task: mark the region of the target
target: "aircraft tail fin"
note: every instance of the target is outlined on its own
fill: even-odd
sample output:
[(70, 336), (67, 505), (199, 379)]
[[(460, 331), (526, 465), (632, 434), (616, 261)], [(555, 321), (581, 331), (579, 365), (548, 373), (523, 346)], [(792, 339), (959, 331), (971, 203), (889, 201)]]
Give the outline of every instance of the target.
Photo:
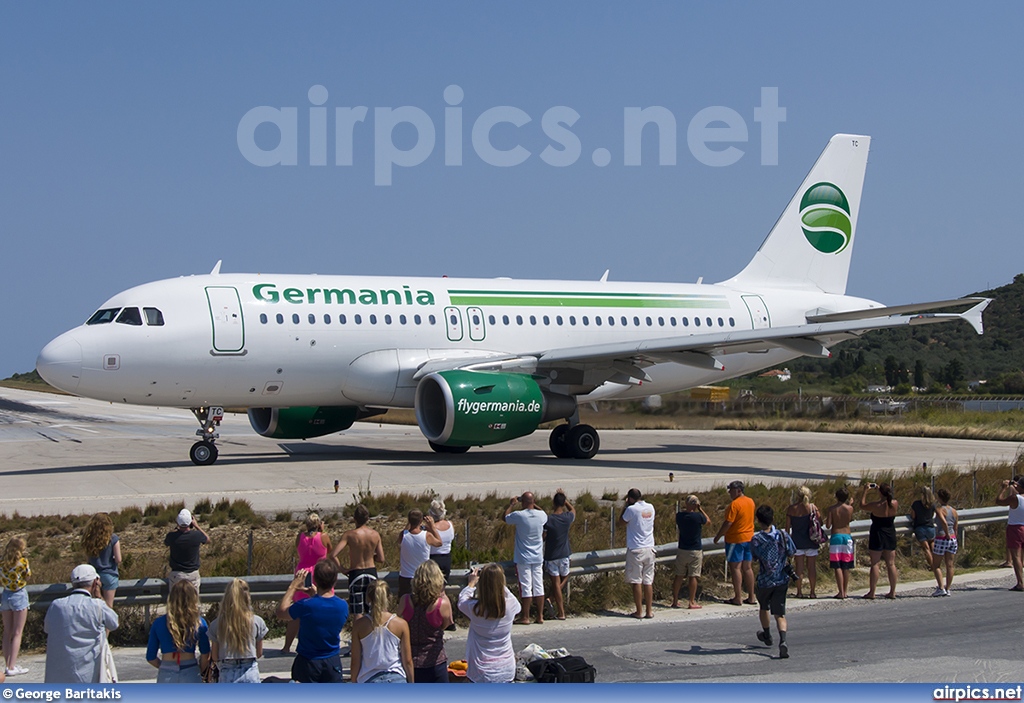
[(838, 134), (833, 136), (751, 261), (744, 270), (722, 284), (740, 288), (768, 287), (814, 289), (828, 293), (845, 294), (870, 143), (869, 136)]

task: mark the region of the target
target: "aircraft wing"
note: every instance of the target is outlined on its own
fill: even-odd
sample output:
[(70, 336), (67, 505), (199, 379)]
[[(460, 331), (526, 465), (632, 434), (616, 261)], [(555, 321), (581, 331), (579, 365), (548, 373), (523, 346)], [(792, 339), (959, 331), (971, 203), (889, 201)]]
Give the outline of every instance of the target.
[[(983, 298), (969, 298), (935, 304), (872, 309), (834, 315), (814, 315), (815, 322), (794, 326), (679, 336), (649, 340), (547, 350), (535, 354), (539, 368), (569, 363), (594, 363), (630, 360), (649, 363), (673, 362), (711, 369), (723, 369), (724, 365), (720, 358), (731, 353), (764, 351), (774, 348), (784, 348), (807, 356), (830, 357), (829, 346), (873, 330), (965, 320), (981, 335), (983, 330), (981, 313), (992, 300)], [(916, 310), (972, 303), (972, 307), (961, 313), (939, 313), (923, 312), (912, 315), (902, 311)]]

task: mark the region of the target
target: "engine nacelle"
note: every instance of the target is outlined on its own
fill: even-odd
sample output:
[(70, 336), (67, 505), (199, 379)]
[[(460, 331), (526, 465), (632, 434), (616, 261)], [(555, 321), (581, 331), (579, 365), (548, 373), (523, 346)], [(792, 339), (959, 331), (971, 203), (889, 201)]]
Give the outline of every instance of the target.
[(421, 432), (432, 442), (439, 445), (464, 447), (499, 443), (530, 434), (543, 422), (571, 416), (576, 410), (575, 398), (543, 391), (530, 375), (491, 372), (453, 370), (433, 373), (421, 379), (416, 391), (415, 412)]
[(247, 411), (252, 428), (260, 435), (277, 439), (303, 439), (322, 436), (346, 430), (361, 416), (359, 408), (351, 406), (323, 407), (251, 408)]

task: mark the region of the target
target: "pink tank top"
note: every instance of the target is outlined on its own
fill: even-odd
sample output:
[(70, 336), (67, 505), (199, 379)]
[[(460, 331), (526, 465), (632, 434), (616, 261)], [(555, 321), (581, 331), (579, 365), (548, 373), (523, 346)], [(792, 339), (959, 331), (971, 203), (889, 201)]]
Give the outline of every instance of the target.
[(316, 563), (327, 556), (327, 547), (322, 543), (321, 533), (318, 532), (311, 535), (307, 533), (300, 535), (297, 546), (298, 562), (296, 569), (307, 569), (312, 570)]

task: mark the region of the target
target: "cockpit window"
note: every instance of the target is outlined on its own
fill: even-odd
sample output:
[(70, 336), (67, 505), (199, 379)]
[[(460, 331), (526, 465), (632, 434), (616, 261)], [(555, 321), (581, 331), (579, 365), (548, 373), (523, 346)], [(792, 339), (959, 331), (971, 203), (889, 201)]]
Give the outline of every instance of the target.
[(147, 325), (152, 326), (164, 326), (164, 319), (162, 313), (158, 308), (147, 307), (142, 309), (145, 315)]
[(116, 319), (117, 323), (139, 326), (143, 325), (141, 316), (138, 308), (131, 307), (129, 308), (125, 308)]
[(88, 325), (106, 324), (112, 322), (115, 318), (120, 309), (121, 308), (112, 308), (110, 309), (102, 309), (97, 311), (90, 317), (86, 323)]

